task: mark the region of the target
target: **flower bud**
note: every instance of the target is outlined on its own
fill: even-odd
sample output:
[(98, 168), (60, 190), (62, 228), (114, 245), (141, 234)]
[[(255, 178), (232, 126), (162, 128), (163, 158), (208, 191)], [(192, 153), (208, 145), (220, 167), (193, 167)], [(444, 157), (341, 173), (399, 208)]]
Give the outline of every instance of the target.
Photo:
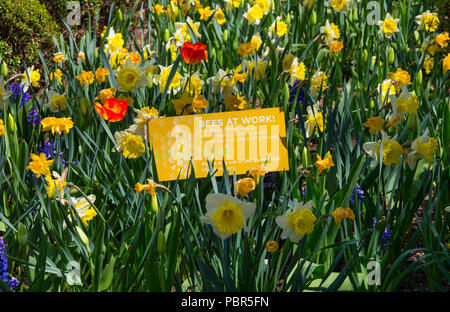
[(395, 59), (395, 55), (394, 50), (392, 47), (389, 49), (388, 58), (388, 62), (389, 64), (393, 64)]
[(157, 212), (159, 207), (158, 206), (158, 202), (157, 197), (156, 195), (152, 195), (151, 198), (151, 207), (154, 212)]
[(303, 168), (306, 169), (310, 164), (310, 157), (309, 152), (306, 146), (303, 147), (302, 156), (302, 160)]
[(419, 123), (418, 115), (413, 113), (409, 114), (408, 113), (407, 126), (410, 131), (415, 131), (418, 129)]
[(86, 115), (87, 113), (87, 105), (88, 107), (87, 103), (89, 103), (88, 99), (86, 98), (82, 98), (80, 102), (80, 108), (82, 115)]
[(170, 2), (170, 9), (172, 13), (175, 13), (176, 11), (176, 9), (174, 4), (171, 0)]
[(420, 44), (420, 35), (418, 31), (416, 29), (414, 32), (414, 37), (416, 41), (416, 42)]
[(84, 232), (80, 227), (77, 226), (75, 227), (80, 238), (83, 243), (86, 247), (89, 247), (89, 240), (85, 233)]
[(97, 47), (94, 51), (94, 57), (96, 60), (99, 56), (99, 52)]
[(225, 41), (225, 44), (228, 40), (228, 33), (227, 29), (225, 30), (224, 30), (222, 34), (222, 39), (224, 43)]
[(6, 77), (8, 73), (8, 69), (7, 64), (3, 61), (1, 65), (1, 72), (0, 72), (2, 76), (6, 78)]
[(9, 130), (10, 130), (12, 134), (14, 134), (16, 130), (15, 122), (13, 116), (10, 114), (9, 113), (8, 120)]
[(166, 243), (164, 234), (161, 230), (158, 234), (157, 249), (158, 253), (160, 254), (164, 254), (166, 250)]
[(415, 78), (415, 82), (418, 87), (422, 82), (422, 70), (420, 69), (416, 75)]
[(18, 226), (18, 230), (17, 235), (18, 240), (21, 245), (25, 245), (27, 243), (28, 239), (28, 232), (24, 224), (20, 222)]
[(147, 73), (147, 75), (146, 75), (148, 79), (149, 83), (147, 84), (147, 88), (151, 89), (153, 86), (153, 75), (151, 73)]
[(363, 53), (363, 57), (362, 59), (363, 63), (366, 63), (368, 59), (368, 53), (367, 49), (364, 49)]
[(286, 24), (289, 25), (291, 21), (291, 18), (290, 13), (288, 13), (285, 20)]
[(119, 21), (122, 22), (123, 20), (123, 14), (121, 9), (119, 8), (118, 12), (117, 13)]
[(289, 111), (288, 110), (289, 100), (290, 95), (289, 92), (289, 88), (287, 83), (284, 84), (283, 92), (284, 108), (285, 112)]
[(163, 39), (165, 43), (169, 42), (170, 34), (168, 29), (166, 28), (164, 32), (164, 34)]
[(312, 26), (316, 24), (317, 20), (317, 16), (315, 12), (315, 10), (313, 10), (311, 15), (309, 19), (309, 24)]

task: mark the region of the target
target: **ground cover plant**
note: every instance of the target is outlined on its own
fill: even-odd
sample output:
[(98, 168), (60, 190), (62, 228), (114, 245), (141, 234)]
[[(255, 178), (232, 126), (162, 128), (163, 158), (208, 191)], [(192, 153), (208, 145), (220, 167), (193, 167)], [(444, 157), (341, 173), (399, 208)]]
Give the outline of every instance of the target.
[[(449, 71), (450, 65), (449, 34), (443, 23), (448, 17), (438, 14), (433, 1), (388, 1), (313, 0), (137, 1), (127, 9), (111, 3), (105, 24), (99, 23), (100, 11), (87, 22), (85, 35), (76, 40), (71, 26), (64, 21), (69, 36), (53, 36), (53, 51), (39, 51), (39, 62), (27, 64), (19, 74), (8, 71), (8, 60), (0, 60), (0, 287), (1, 291), (181, 291), (391, 291), (408, 290), (444, 292), (449, 290), (449, 148), (450, 130)], [(225, 170), (221, 177), (211, 168), (209, 176), (161, 182), (149, 141), (148, 122), (156, 118), (265, 108), (282, 107), (285, 117), (289, 170), (271, 173), (258, 166), (241, 175)]]

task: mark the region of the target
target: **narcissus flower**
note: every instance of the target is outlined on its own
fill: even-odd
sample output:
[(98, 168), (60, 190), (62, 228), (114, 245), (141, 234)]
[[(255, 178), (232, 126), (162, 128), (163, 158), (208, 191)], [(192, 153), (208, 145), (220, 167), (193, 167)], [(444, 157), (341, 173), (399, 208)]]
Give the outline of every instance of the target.
[(327, 20), (324, 26), (320, 28), (320, 33), (324, 35), (326, 43), (329, 43), (335, 40), (340, 38), (340, 34), (338, 26), (333, 23), (330, 24), (328, 20)]
[(208, 5), (207, 7), (201, 8), (199, 8), (198, 12), (200, 15), (200, 19), (204, 21), (206, 21), (213, 13), (213, 12)]
[(124, 44), (124, 42), (123, 37), (121, 33), (115, 33), (114, 29), (110, 27), (110, 31), (109, 34), (107, 38), (107, 43), (105, 44), (105, 48), (106, 48), (108, 52), (113, 53), (117, 52), (119, 49), (123, 48)]
[(51, 82), (52, 81), (56, 78), (58, 80), (59, 84), (62, 84), (62, 71), (58, 68), (53, 72), (51, 72), (49, 77)]
[(324, 118), (323, 114), (319, 110), (319, 102), (312, 107), (312, 109), (309, 105), (307, 108), (308, 116), (307, 114), (307, 119), (304, 124), (306, 132), (306, 137), (309, 138), (313, 133), (315, 129), (315, 127), (318, 127), (321, 132), (323, 132), (325, 127), (324, 122)]
[(127, 131), (119, 131), (114, 134), (115, 139), (117, 143), (115, 146), (115, 151), (121, 151), (124, 157), (134, 159), (140, 157), (145, 151), (145, 145), (141, 136), (133, 134)]
[(243, 197), (246, 197), (248, 194), (249, 193), (255, 189), (256, 184), (254, 179), (252, 178), (245, 178), (238, 180), (235, 184), (235, 194), (238, 195), (238, 194)]
[(26, 72), (22, 74), (22, 83), (20, 84), (24, 85), (24, 91), (25, 93), (30, 85), (30, 83), (33, 87), (37, 87), (38, 85), (38, 81), (39, 81), (41, 77), (39, 71), (39, 69), (34, 70), (34, 66), (33, 66), (29, 68), (28, 68)]
[(281, 20), (281, 16), (278, 16), (277, 18), (272, 24), (269, 28), (269, 33), (272, 37), (275, 32), (277, 36), (280, 37), (286, 34), (288, 30), (287, 25), (284, 21)]
[(399, 32), (397, 25), (399, 21), (399, 19), (394, 19), (388, 12), (384, 21), (378, 21), (378, 25), (380, 26), (380, 30), (379, 32), (383, 34), (386, 38), (390, 38), (392, 37), (394, 33)]
[(393, 110), (393, 116), (398, 116), (402, 117), (406, 114), (410, 114), (411, 113), (416, 114), (419, 106), (418, 97), (414, 94), (407, 90), (406, 86), (403, 86), (402, 92), (398, 97), (394, 94), (389, 97), (391, 101)]
[(193, 32), (194, 32), (195, 36), (199, 39), (201, 36), (198, 31), (200, 27), (200, 22), (196, 22), (194, 23), (190, 17), (188, 17), (185, 22), (176, 22), (175, 25), (176, 30), (175, 33), (174, 37), (176, 41), (176, 42), (181, 44), (187, 41), (192, 41), (187, 25), (188, 23), (190, 27)]
[(450, 40), (449, 33), (447, 32), (442, 33), (444, 34), (439, 34), (435, 39), (435, 41), (440, 47), (442, 49), (446, 48), (448, 45), (449, 44), (446, 42)]
[(54, 54), (53, 61), (59, 63), (64, 61), (65, 59), (65, 58), (62, 52), (58, 52)]
[(327, 153), (323, 159), (321, 157), (318, 153), (317, 156), (317, 160), (314, 164), (315, 167), (319, 168), (319, 174), (326, 170), (332, 166), (334, 166), (334, 164), (330, 152), (327, 152)]
[(450, 54), (449, 52), (445, 58), (444, 57), (443, 64), (443, 73), (445, 74), (450, 68)]
[(200, 62), (207, 57), (206, 45), (200, 42), (193, 44), (190, 42), (186, 41), (180, 49), (181, 54), (183, 59), (185, 63), (190, 65), (194, 65)]
[(267, 65), (267, 61), (263, 61), (259, 60), (254, 62), (250, 62), (244, 61), (245, 66), (247, 69), (248, 76), (251, 77), (254, 81), (258, 81), (260, 80), (264, 77), (266, 70)]
[(382, 157), (382, 161), (384, 165), (388, 167), (399, 164), (402, 158), (404, 151), (401, 145), (396, 141), (390, 138), (386, 133), (382, 131), (382, 140), (377, 142), (368, 142), (363, 144), (363, 149), (369, 156), (373, 158), (372, 167), (375, 167), (378, 163), (379, 165), (381, 147), (383, 148)]
[(305, 204), (300, 203), (294, 198), (293, 208), (288, 209), (284, 215), (276, 217), (275, 221), (279, 227), (283, 229), (281, 236), (282, 240), (283, 239), (289, 238), (292, 242), (296, 243), (306, 235), (312, 233), (314, 229), (314, 224), (317, 219), (312, 212), (313, 201), (310, 201)]
[(306, 69), (304, 63), (302, 62), (299, 63), (298, 58), (295, 57), (293, 60), (290, 70), (290, 79), (291, 77), (290, 85), (293, 86), (297, 80), (303, 81), (305, 78), (306, 73)]
[(267, 251), (267, 252), (272, 253), (276, 253), (274, 252), (278, 251), (279, 247), (277, 242), (275, 241), (268, 241), (265, 246)]
[(96, 210), (93, 208), (89, 202), (94, 203), (96, 199), (96, 195), (89, 195), (86, 197), (90, 200), (89, 201), (85, 198), (84, 197), (80, 198), (71, 198), (72, 201), (74, 205), (76, 211), (83, 223), (87, 228), (88, 225), (88, 221), (91, 221), (97, 214)]
[(421, 15), (416, 16), (415, 19), (416, 23), (419, 25), (418, 30), (422, 30), (424, 29), (427, 31), (432, 32), (436, 31), (439, 25), (439, 20), (436, 13), (432, 13), (428, 10)]
[(38, 178), (42, 175), (46, 176), (50, 175), (50, 171), (49, 167), (53, 164), (54, 160), (47, 160), (45, 154), (43, 153), (38, 154), (40, 155), (32, 154), (31, 155), (31, 160), (29, 164), (26, 168), (36, 174), (36, 178)]
[(249, 24), (254, 24), (259, 25), (260, 22), (264, 15), (264, 11), (259, 5), (255, 5), (251, 7), (250, 8), (250, 5), (248, 11), (242, 16), (248, 20)]
[(248, 104), (246, 101), (244, 96), (236, 95), (237, 96), (232, 95), (230, 96), (225, 97), (224, 102), (225, 107), (227, 111), (243, 110), (248, 109)]
[(55, 132), (61, 135), (63, 131), (67, 134), (68, 134), (70, 130), (73, 126), (74, 124), (71, 118), (71, 117), (66, 118), (46, 117), (48, 118), (44, 118), (41, 122), (42, 127), (42, 131), (52, 131), (52, 134), (55, 134)]
[(256, 184), (258, 184), (260, 179), (260, 177), (264, 177), (264, 176), (266, 173), (267, 172), (263, 169), (259, 167), (255, 167), (251, 169), (250, 169), (248, 174), (255, 180)]
[(90, 71), (84, 71), (83, 69), (82, 73), (74, 77), (78, 80), (79, 80), (80, 84), (87, 86), (88, 86), (94, 82), (94, 78), (95, 78), (94, 74)]
[(204, 95), (195, 95), (192, 101), (192, 108), (195, 113), (201, 113), (202, 111), (202, 109), (204, 109), (208, 108), (209, 104), (209, 102), (202, 96)]
[(310, 86), (309, 90), (312, 96), (317, 97), (320, 91), (324, 92), (326, 90), (327, 86), (328, 77), (327, 77), (326, 73), (325, 73), (321, 71), (317, 71), (311, 78), (310, 82)]
[(112, 122), (122, 121), (126, 114), (128, 105), (126, 101), (120, 101), (112, 96), (104, 101), (103, 105), (97, 102), (94, 105), (96, 111), (100, 114), (103, 119)]
[(396, 72), (395, 73), (389, 72), (388, 74), (388, 78), (392, 81), (394, 81), (394, 85), (398, 93), (401, 90), (403, 85), (407, 86), (411, 84), (410, 77), (409, 73), (407, 71), (400, 69), (402, 68), (397, 68)]
[(341, 41), (333, 41), (328, 44), (329, 51), (329, 55), (330, 57), (334, 54), (336, 54), (340, 52), (343, 48), (343, 42)]
[(425, 58), (423, 65), (423, 67), (425, 70), (426, 74), (430, 74), (432, 71), (434, 67), (434, 58), (427, 55)]
[(351, 0), (330, 0), (329, 3), (329, 4), (335, 11), (348, 12), (348, 11), (350, 7)]
[[(63, 187), (67, 185), (66, 178), (67, 174), (67, 170), (66, 169), (61, 177), (57, 172), (53, 171), (51, 175), (50, 174), (45, 176), (45, 180), (46, 180), (48, 185), (46, 188), (48, 197), (52, 197), (56, 195), (54, 194), (57, 193), (60, 199), (64, 197), (64, 191)], [(51, 176), (53, 175), (55, 179)]]
[(0, 119), (0, 137), (6, 136), (5, 135), (5, 128), (4, 123), (2, 119)]
[(137, 124), (142, 125), (146, 123), (150, 120), (156, 118), (158, 118), (159, 114), (158, 110), (155, 107), (151, 108), (147, 106), (148, 107), (143, 107), (142, 109), (138, 109), (134, 108), (134, 110), (137, 114), (136, 118), (132, 120)]
[(339, 228), (341, 225), (342, 219), (350, 219), (354, 220), (355, 218), (355, 216), (352, 209), (348, 207), (346, 208), (339, 207), (329, 214), (334, 218), (334, 219), (336, 223), (338, 226)]
[(153, 180), (149, 179), (147, 179), (147, 184), (136, 183), (135, 187), (135, 191), (138, 193), (140, 193), (143, 191), (147, 191), (148, 193), (149, 194), (153, 196), (156, 195), (156, 191), (155, 190), (157, 186), (157, 185)]
[(390, 97), (391, 95), (395, 95), (396, 93), (394, 83), (392, 80), (388, 79), (386, 79), (379, 85), (378, 86), (377, 91), (380, 92), (381, 90), (381, 96), (382, 94), (381, 100), (381, 104), (384, 105), (385, 103), (389, 103), (391, 102)]
[(106, 82), (107, 77), (110, 73), (110, 71), (108, 69), (104, 68), (98, 68), (95, 73), (95, 78), (98, 83), (101, 83)]
[(48, 108), (50, 111), (55, 112), (62, 111), (66, 110), (67, 106), (67, 102), (66, 97), (57, 93), (53, 91), (49, 91), (47, 95), (49, 99), (49, 100), (45, 105), (44, 103), (44, 108)]
[(412, 171), (416, 166), (417, 162), (421, 157), (425, 159), (428, 163), (431, 163), (434, 155), (437, 149), (437, 141), (435, 138), (428, 136), (430, 130), (426, 129), (425, 133), (421, 136), (417, 138), (413, 141), (411, 145), (411, 149), (408, 153), (407, 157), (408, 165)]
[(368, 119), (363, 125), (364, 126), (369, 128), (370, 135), (371, 134), (373, 134), (378, 131), (382, 131), (383, 129), (384, 120), (379, 116), (375, 116)]
[(256, 207), (256, 203), (247, 203), (239, 200), (230, 195), (220, 194), (209, 194), (206, 198), (206, 214), (199, 219), (206, 224), (211, 224), (214, 232), (222, 240), (226, 239), (240, 230), (244, 228), (246, 219), (247, 219), (253, 215)]
[(108, 99), (114, 97), (115, 92), (116, 94), (116, 89), (112, 88), (107, 88), (109, 89), (104, 89), (100, 91), (98, 95), (95, 99), (100, 100), (101, 103), (103, 103)]
[(143, 68), (138, 67), (138, 65), (133, 65), (129, 59), (124, 64), (120, 70), (115, 71), (117, 82), (119, 85), (119, 91), (133, 91), (135, 92), (138, 88), (142, 88), (148, 85), (149, 81), (147, 77), (145, 67)]
[[(159, 75), (155, 75), (154, 78), (154, 83), (158, 84), (160, 86), (160, 90), (162, 93), (165, 89), (173, 66), (173, 64), (171, 65), (166, 67), (161, 65), (158, 65), (161, 71)], [(179, 72), (175, 72), (175, 74), (173, 77), (167, 90), (168, 92), (173, 91), (174, 93), (178, 92), (181, 88), (181, 75)]]

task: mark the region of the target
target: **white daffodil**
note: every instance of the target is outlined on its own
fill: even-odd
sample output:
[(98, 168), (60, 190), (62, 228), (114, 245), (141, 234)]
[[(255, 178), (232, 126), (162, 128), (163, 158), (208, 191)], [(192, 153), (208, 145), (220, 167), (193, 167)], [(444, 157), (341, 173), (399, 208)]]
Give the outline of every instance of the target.
[(284, 215), (279, 216), (275, 218), (275, 220), (278, 226), (283, 229), (281, 236), (282, 240), (283, 239), (289, 238), (292, 242), (296, 243), (306, 235), (312, 233), (314, 229), (314, 224), (317, 219), (312, 212), (313, 203), (314, 202), (310, 201), (304, 204), (298, 202), (297, 199), (294, 199), (293, 208), (288, 209)]
[(321, 27), (320, 28), (320, 33), (324, 35), (325, 39), (325, 42), (328, 44), (336, 39), (337, 39), (340, 37), (340, 33), (338, 28), (336, 25), (332, 24), (329, 23), (329, 20), (326, 20), (325, 26)]
[(417, 96), (407, 90), (407, 86), (403, 85), (401, 94), (397, 97), (395, 92), (389, 95), (393, 111), (393, 117), (398, 116), (403, 118), (405, 114), (412, 113), (416, 113), (419, 106), (419, 102), (417, 100)]
[(198, 31), (200, 27), (200, 22), (196, 22), (194, 23), (192, 19), (188, 16), (186, 22), (176, 22), (175, 25), (175, 32), (174, 37), (177, 43), (182, 45), (184, 42), (193, 40), (190, 35), (189, 29), (187, 24), (189, 24), (189, 26), (197, 38), (197, 39), (201, 38), (201, 36)]
[(67, 100), (65, 96), (58, 93), (54, 91), (51, 90), (47, 92), (48, 101), (45, 103), (43, 107), (48, 109), (53, 112), (57, 112), (66, 110), (67, 106)]
[(149, 81), (146, 74), (146, 68), (151, 65), (147, 64), (143, 67), (141, 67), (137, 64), (133, 65), (129, 59), (125, 63), (120, 70), (115, 70), (114, 73), (116, 75), (116, 79), (119, 86), (119, 91), (129, 91), (136, 92), (137, 89), (142, 88), (148, 85)]
[(311, 108), (309, 105), (307, 108), (307, 112), (308, 114), (306, 120), (304, 124), (306, 132), (306, 138), (308, 138), (312, 135), (314, 131), (316, 126), (318, 127), (321, 132), (323, 132), (324, 128), (324, 118), (323, 114), (319, 110), (319, 103), (317, 103)]
[(387, 39), (392, 37), (394, 33), (399, 32), (398, 24), (399, 20), (400, 19), (394, 19), (388, 12), (384, 21), (378, 21), (378, 24), (380, 27), (379, 33), (384, 35)]
[(205, 215), (200, 218), (201, 221), (211, 225), (215, 234), (219, 236), (223, 240), (238, 232), (240, 230), (244, 228), (246, 220), (253, 215), (256, 208), (256, 203), (247, 203), (239, 200), (230, 195), (220, 194), (209, 194), (206, 198), (206, 207), (207, 211)]
[[(173, 64), (169, 66), (166, 66), (158, 65), (160, 69), (160, 73), (156, 75), (154, 75), (153, 80), (154, 83), (159, 85), (161, 93), (164, 92), (167, 83), (173, 66)], [(182, 87), (181, 80), (182, 78), (180, 73), (176, 71), (170, 83), (168, 89), (167, 87), (167, 92), (171, 92), (171, 90), (174, 94), (180, 91)]]

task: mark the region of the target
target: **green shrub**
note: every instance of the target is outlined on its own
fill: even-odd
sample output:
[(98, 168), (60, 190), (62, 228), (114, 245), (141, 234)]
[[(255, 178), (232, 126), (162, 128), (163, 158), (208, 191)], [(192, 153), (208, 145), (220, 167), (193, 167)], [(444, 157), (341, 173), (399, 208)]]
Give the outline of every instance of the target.
[(6, 60), (9, 66), (15, 67), (19, 65), (23, 66), (25, 61), (29, 66), (36, 62), (39, 58), (38, 50), (46, 50), (52, 47), (52, 35), (59, 35), (59, 28), (48, 12), (45, 6), (36, 0), (2, 0), (0, 3), (0, 32), (0, 57)]

